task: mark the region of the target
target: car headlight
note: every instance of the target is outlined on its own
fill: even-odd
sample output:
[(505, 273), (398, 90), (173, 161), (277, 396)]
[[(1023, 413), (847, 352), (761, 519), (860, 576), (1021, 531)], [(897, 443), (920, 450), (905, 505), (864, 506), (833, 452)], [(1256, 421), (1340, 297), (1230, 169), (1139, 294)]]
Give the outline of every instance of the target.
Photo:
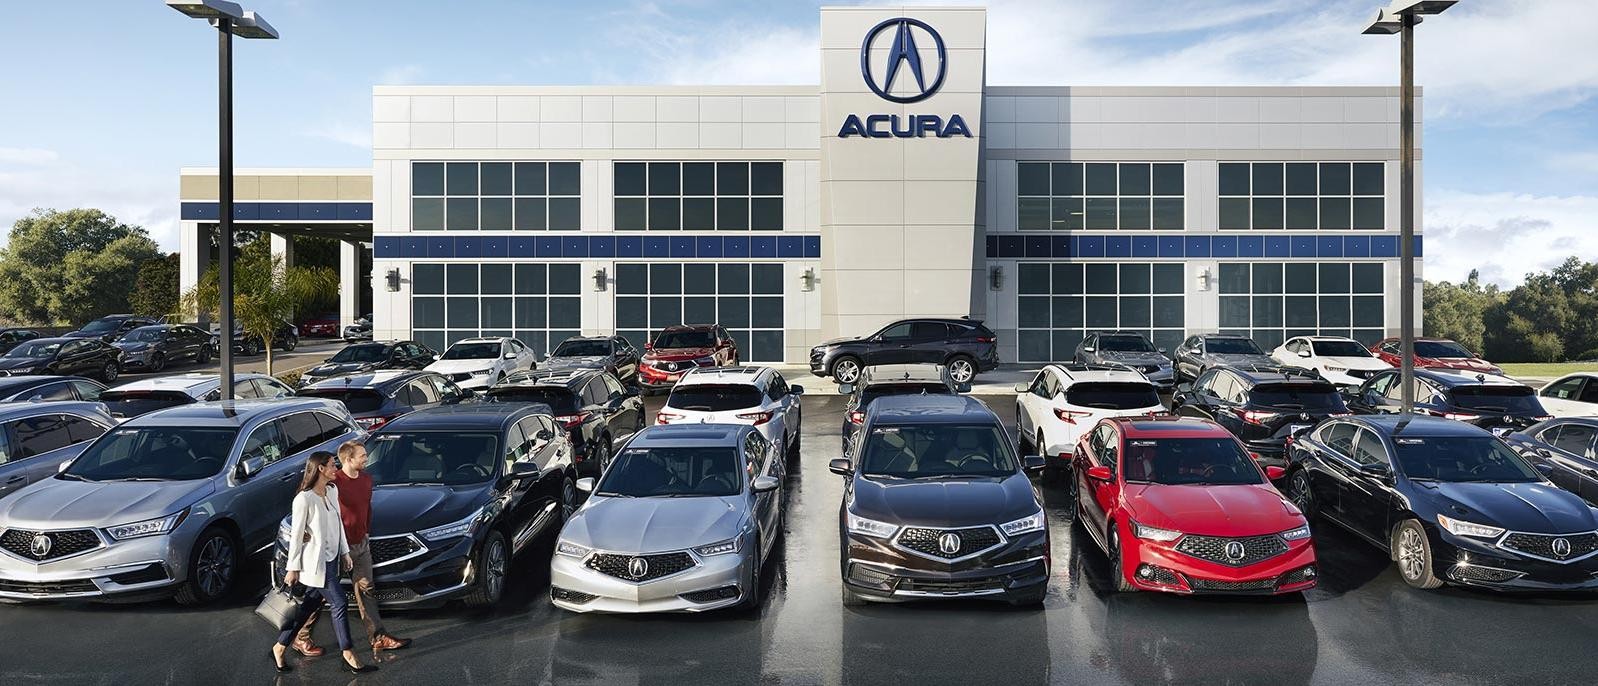
[(1002, 524), (1000, 528), (1007, 537), (1044, 529), (1046, 523), (1044, 514), (1042, 510), (1030, 516)]
[(739, 538), (734, 538), (728, 540), (699, 547), (693, 548), (694, 552), (702, 556), (709, 556), (720, 555), (739, 552)]
[(556, 550), (556, 554), (572, 557), (581, 558), (585, 557), (592, 552), (591, 549), (565, 540), (560, 540), (557, 545)]
[(105, 531), (112, 539), (120, 541), (134, 538), (166, 534), (176, 528), (188, 515), (188, 508), (179, 512), (165, 517), (109, 527)]
[(896, 533), (899, 527), (896, 525), (859, 516), (852, 513), (846, 513), (846, 525), (849, 532), (888, 539)]
[(483, 507), (464, 518), (451, 523), (418, 532), (420, 537), (428, 541), (437, 541), (471, 534), (479, 523), (484, 512)]
[(289, 541), (291, 526), (291, 516), (285, 516), (280, 522), (277, 532), (276, 541), (277, 545), (287, 549), (289, 545)]
[(486, 377), (490, 374), (492, 370), (488, 369), (484, 369), (482, 370), (475, 370), (470, 372), (470, 375), (476, 377)]
[(1325, 371), (1333, 373), (1343, 373), (1348, 371), (1348, 368), (1343, 366), (1327, 365), (1323, 367)]
[(1179, 531), (1164, 529), (1143, 525), (1135, 521), (1130, 521), (1133, 535), (1142, 539), (1161, 542), (1169, 542), (1180, 538), (1183, 534)]
[(715, 359), (709, 355), (704, 357), (696, 358), (694, 361), (695, 364), (700, 365), (712, 365), (715, 363)]
[(1282, 532), (1280, 535), (1284, 540), (1293, 541), (1309, 538), (1311, 534), (1308, 523), (1297, 528)]
[(1439, 514), (1436, 519), (1444, 529), (1456, 535), (1486, 538), (1495, 538), (1506, 532), (1503, 528), (1467, 522), (1455, 519)]

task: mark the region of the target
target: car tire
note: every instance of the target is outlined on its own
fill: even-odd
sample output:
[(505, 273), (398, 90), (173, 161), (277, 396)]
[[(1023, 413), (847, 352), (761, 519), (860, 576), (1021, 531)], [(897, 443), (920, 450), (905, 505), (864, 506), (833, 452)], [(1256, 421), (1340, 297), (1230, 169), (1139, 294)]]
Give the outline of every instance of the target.
[(203, 531), (197, 539), (190, 555), (187, 581), (178, 587), (174, 598), (180, 605), (195, 606), (210, 604), (226, 596), (232, 589), (239, 563), (239, 543), (230, 532), (220, 526), (212, 526)]
[(1416, 589), (1428, 590), (1437, 588), (1443, 585), (1443, 581), (1434, 575), (1429, 539), (1420, 521), (1415, 519), (1409, 519), (1400, 523), (1393, 531), (1391, 542), (1392, 557), (1398, 566), (1400, 575), (1407, 584)]
[(471, 592), (463, 599), (467, 605), (475, 607), (488, 607), (498, 603), (503, 594), (506, 574), (510, 563), (510, 554), (503, 535), (497, 531), (491, 531), (480, 548), (476, 565), (478, 578)]
[(596, 444), (594, 448), (591, 452), (590, 458), (595, 464), (597, 472), (596, 477), (602, 476), (612, 460), (612, 452), (608, 437), (601, 437), (596, 440)]
[(1307, 468), (1299, 467), (1286, 476), (1286, 496), (1301, 512), (1307, 520), (1314, 516), (1316, 504)]
[(154, 353), (147, 364), (149, 371), (154, 372), (160, 372), (165, 366), (166, 362), (164, 354), (160, 353)]
[(1110, 562), (1113, 587), (1116, 592), (1134, 592), (1138, 590), (1128, 579), (1123, 568), (1123, 562), (1119, 544), (1119, 537), (1113, 520), (1109, 525), (1110, 530), (1108, 537), (1109, 549), (1106, 554)]
[(202, 347), (199, 353), (197, 353), (195, 362), (199, 365), (207, 364), (210, 360), (212, 355), (210, 345), (202, 346)]
[(115, 382), (120, 372), (120, 366), (114, 361), (107, 361), (101, 371), (101, 379), (108, 384)]
[(851, 355), (845, 355), (838, 358), (832, 363), (829, 374), (836, 383), (843, 384), (851, 384), (858, 381), (862, 367), (860, 359)]
[(561, 494), (561, 501), (560, 505), (562, 514), (562, 522), (568, 521), (578, 506), (580, 498), (575, 483), (575, 479), (569, 476), (563, 479)]
[(979, 372), (975, 360), (965, 355), (955, 355), (945, 362), (950, 378), (959, 383), (968, 383), (974, 381)]
[(298, 342), (298, 338), (292, 335), (283, 340), (282, 347), (283, 351), (288, 352), (292, 352), (297, 348)]
[(747, 586), (748, 591), (740, 601), (737, 606), (741, 611), (756, 612), (761, 604), (761, 581), (765, 561), (761, 550), (762, 544), (757, 535), (753, 552), (753, 569), (750, 580)]
[(243, 354), (246, 356), (252, 356), (260, 354), (260, 344), (252, 339), (246, 342), (243, 346)]

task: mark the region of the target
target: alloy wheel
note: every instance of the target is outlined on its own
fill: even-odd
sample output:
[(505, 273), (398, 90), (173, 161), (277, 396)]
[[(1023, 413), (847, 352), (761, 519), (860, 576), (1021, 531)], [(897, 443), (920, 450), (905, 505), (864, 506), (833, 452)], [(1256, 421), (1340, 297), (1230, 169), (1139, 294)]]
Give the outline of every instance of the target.
[(609, 446), (605, 444), (603, 437), (597, 440), (600, 442), (596, 449), (599, 453), (596, 460), (600, 474), (603, 475), (610, 465), (611, 458)]
[(1406, 527), (1399, 533), (1398, 560), (1401, 573), (1408, 579), (1413, 580), (1421, 578), (1426, 564), (1424, 546), (1417, 531), (1411, 528)]
[(118, 370), (115, 362), (108, 362), (103, 369), (103, 379), (108, 383), (115, 381), (118, 375)]
[(195, 564), (195, 572), (199, 587), (207, 597), (215, 598), (221, 595), (230, 585), (234, 565), (232, 545), (225, 536), (217, 535), (206, 541)]
[(973, 365), (969, 360), (963, 359), (956, 359), (949, 364), (949, 369), (950, 377), (957, 382), (962, 383), (968, 382), (975, 376), (975, 370)]
[(165, 363), (164, 355), (157, 353), (151, 356), (149, 367), (152, 372), (158, 372), (164, 369)]
[(577, 493), (574, 481), (568, 477), (563, 484), (561, 498), (561, 504), (563, 515), (563, 519), (569, 519), (576, 509)]
[(506, 557), (505, 546), (502, 539), (495, 538), (485, 556), (483, 573), (485, 589), (490, 598), (498, 599), (502, 592), (506, 566)]
[(1289, 498), (1307, 518), (1311, 514), (1313, 496), (1310, 489), (1309, 479), (1305, 471), (1301, 469), (1292, 476), (1288, 485)]
[(834, 379), (840, 383), (853, 383), (858, 379), (860, 371), (860, 367), (859, 363), (852, 359), (845, 359), (837, 362), (834, 366), (833, 373)]

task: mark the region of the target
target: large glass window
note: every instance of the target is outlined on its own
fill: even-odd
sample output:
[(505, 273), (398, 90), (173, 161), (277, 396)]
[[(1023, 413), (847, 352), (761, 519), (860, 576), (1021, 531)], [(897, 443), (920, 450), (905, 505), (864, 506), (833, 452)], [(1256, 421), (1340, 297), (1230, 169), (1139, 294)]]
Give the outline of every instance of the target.
[(1019, 162), (1018, 167), (1018, 229), (1023, 230), (1184, 230), (1184, 167), (1183, 163), (1047, 162)]
[(1020, 362), (1043, 362), (1069, 360), (1085, 334), (1092, 331), (1123, 330), (1144, 332), (1159, 348), (1174, 349), (1183, 339), (1185, 319), (1184, 268), (1182, 264), (1033, 262), (1018, 264), (1018, 337)]
[(1221, 162), (1219, 166), (1219, 229), (1224, 230), (1260, 229), (1265, 230), (1385, 230), (1385, 197), (1384, 162)]
[(541, 354), (549, 351), (549, 345), (579, 334), (581, 326), (580, 289), (582, 285), (579, 265), (572, 263), (512, 263), (460, 264), (418, 263), (413, 266), (412, 326), (416, 340), (436, 350), (446, 349), (450, 343), (466, 338), (482, 336), (504, 336), (517, 338)]
[(412, 162), (412, 229), (418, 231), (441, 230), (523, 231), (577, 231), (580, 227), (580, 175), (578, 162), (468, 161), (464, 162)]
[(1380, 263), (1303, 262), (1299, 263), (1223, 263), (1219, 265), (1219, 300), (1221, 333), (1234, 333), (1251, 336), (1263, 349), (1272, 349), (1289, 338), (1305, 335), (1328, 335), (1354, 338), (1368, 345), (1383, 338), (1385, 325), (1384, 266)]
[(616, 324), (619, 334), (640, 348), (665, 326), (720, 323), (738, 344), (741, 359), (747, 361), (780, 361), (784, 359), (783, 268), (781, 264), (761, 263), (676, 264), (656, 263), (621, 263), (616, 266)]
[(781, 162), (619, 162), (615, 163), (615, 229), (620, 231), (661, 230), (709, 231), (714, 230), (747, 231), (779, 231), (783, 229), (783, 166)]

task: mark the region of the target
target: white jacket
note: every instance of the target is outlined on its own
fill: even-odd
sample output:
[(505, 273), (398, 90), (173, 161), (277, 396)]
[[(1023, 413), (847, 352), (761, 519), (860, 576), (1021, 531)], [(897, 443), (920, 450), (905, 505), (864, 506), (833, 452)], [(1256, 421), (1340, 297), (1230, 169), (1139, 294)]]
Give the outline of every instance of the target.
[(300, 571), (300, 583), (311, 588), (323, 588), (329, 580), (325, 578), (326, 562), (340, 558), (350, 551), (342, 522), (337, 489), (330, 483), (326, 488), (326, 500), (309, 490), (298, 493), (292, 502), (287, 561), (287, 571)]

